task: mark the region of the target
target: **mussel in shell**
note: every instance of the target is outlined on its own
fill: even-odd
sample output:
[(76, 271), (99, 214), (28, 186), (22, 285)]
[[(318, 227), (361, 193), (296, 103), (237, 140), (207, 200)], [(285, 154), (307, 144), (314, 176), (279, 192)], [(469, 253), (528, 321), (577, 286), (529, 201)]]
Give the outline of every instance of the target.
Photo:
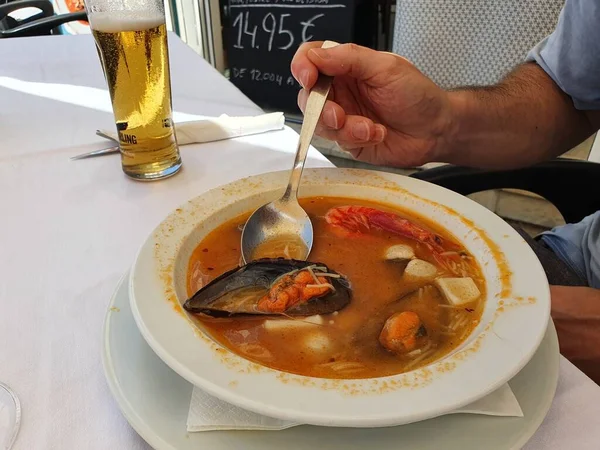
[(341, 275), (331, 270), (325, 264), (278, 258), (280, 259), (259, 259), (223, 274), (203, 287), (184, 303), (184, 309), (191, 313), (201, 313), (215, 317), (221, 317), (242, 314), (304, 316), (333, 313), (345, 307), (351, 301), (351, 290), (348, 280)]

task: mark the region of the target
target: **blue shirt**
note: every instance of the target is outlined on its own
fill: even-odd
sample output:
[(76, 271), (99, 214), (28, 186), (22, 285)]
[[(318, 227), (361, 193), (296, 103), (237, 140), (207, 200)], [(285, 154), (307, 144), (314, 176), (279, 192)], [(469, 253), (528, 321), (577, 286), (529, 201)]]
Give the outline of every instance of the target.
[(537, 62), (562, 90), (572, 98), (576, 108), (580, 110), (600, 110), (600, 0), (567, 0), (559, 18), (555, 31), (530, 51), (527, 60)]
[[(535, 61), (573, 101), (575, 107), (580, 110), (600, 110), (600, 0), (567, 0), (559, 18), (556, 30), (533, 49), (527, 57), (527, 61)], [(558, 227), (549, 232), (543, 233), (542, 238), (553, 251), (587, 282), (589, 286), (600, 289), (600, 211), (577, 223)], [(599, 195), (596, 190), (590, 195)]]
[(542, 239), (557, 255), (562, 260), (574, 270), (583, 280), (587, 280), (588, 285), (593, 288), (600, 289), (600, 211), (587, 217), (579, 223), (562, 226), (542, 234)]

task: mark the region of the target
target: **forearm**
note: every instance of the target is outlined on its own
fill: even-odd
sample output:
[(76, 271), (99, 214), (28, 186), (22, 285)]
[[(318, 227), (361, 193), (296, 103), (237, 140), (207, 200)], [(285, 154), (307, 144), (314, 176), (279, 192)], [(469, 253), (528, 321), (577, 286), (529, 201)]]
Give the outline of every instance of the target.
[(440, 150), (441, 161), (455, 164), (493, 168), (511, 168), (525, 166), (560, 155), (584, 140), (596, 131), (587, 114), (575, 109), (571, 100), (538, 65), (530, 63), (519, 67), (496, 86), (489, 87), (461, 89), (449, 93), (452, 115), (448, 132)]
[(561, 353), (593, 379), (600, 384), (600, 290), (586, 287), (551, 286), (552, 317), (556, 326), (559, 338)]

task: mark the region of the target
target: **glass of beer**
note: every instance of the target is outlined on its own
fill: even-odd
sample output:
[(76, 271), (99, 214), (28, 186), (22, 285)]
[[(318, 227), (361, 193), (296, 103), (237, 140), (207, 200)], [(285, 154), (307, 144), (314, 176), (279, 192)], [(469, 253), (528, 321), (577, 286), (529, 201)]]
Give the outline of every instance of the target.
[(96, 44), (109, 90), (117, 129), (123, 170), (129, 177), (139, 180), (154, 180), (171, 176), (178, 172), (182, 164), (172, 120), (172, 106), (167, 37), (163, 0), (85, 0), (90, 25)]

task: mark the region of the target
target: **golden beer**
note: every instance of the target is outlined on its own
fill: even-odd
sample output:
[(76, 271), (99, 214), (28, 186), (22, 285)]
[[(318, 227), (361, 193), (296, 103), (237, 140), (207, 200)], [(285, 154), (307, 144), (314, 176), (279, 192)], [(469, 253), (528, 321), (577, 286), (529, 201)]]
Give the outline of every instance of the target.
[(146, 180), (162, 178), (172, 175), (178, 171), (181, 166), (181, 160), (173, 127), (167, 39), (164, 16), (158, 15), (148, 17), (138, 14), (132, 19), (127, 18), (127, 13), (109, 15), (95, 14), (91, 15), (92, 30), (101, 58), (105, 76), (109, 88), (119, 139), (123, 171), (132, 178)]

